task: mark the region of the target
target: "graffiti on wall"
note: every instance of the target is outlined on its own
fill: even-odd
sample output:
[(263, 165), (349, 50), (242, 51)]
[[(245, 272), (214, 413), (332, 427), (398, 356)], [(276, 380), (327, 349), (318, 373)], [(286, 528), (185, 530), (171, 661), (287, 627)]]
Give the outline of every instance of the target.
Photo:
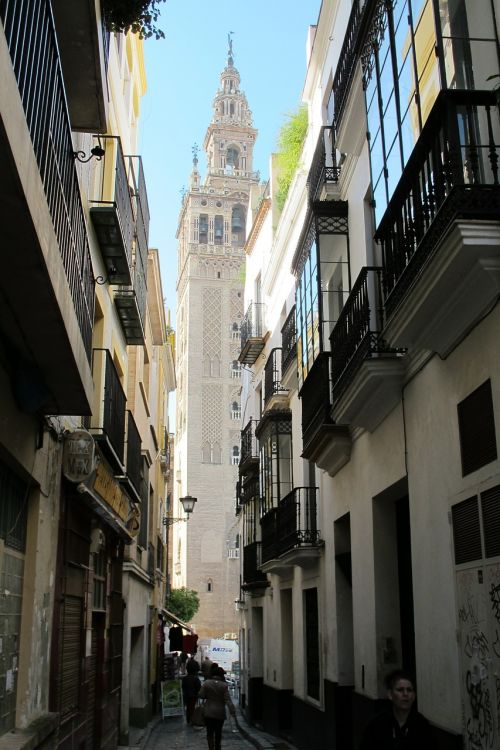
[(500, 747), (500, 564), (495, 564), (457, 571), (458, 614), (460, 645), (462, 668), (462, 700), (464, 741), (467, 750), (492, 750)]

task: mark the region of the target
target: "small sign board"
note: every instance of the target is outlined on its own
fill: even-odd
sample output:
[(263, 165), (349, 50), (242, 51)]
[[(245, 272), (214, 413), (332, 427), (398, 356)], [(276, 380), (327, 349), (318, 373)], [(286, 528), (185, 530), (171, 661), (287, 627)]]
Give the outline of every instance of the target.
[(171, 716), (183, 716), (184, 712), (182, 689), (181, 680), (175, 679), (161, 682), (161, 695), (162, 719)]
[(76, 483), (82, 483), (91, 476), (95, 469), (95, 444), (92, 435), (85, 430), (77, 430), (67, 434), (65, 438), (63, 454), (63, 475), (70, 481)]

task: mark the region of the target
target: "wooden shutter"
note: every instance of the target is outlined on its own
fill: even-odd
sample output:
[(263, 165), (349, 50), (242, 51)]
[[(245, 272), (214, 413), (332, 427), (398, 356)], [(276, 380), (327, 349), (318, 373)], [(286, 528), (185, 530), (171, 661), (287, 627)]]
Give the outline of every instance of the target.
[(500, 556), (500, 484), (495, 487), (481, 493), (481, 501), (483, 521), (483, 528), (485, 547), (485, 554), (486, 558)]
[(478, 501), (476, 495), (452, 507), (452, 519), (455, 554), (455, 563), (459, 564), (481, 559), (482, 555)]
[(81, 671), (82, 638), (83, 628), (83, 599), (75, 596), (65, 595), (62, 607), (62, 612), (60, 638), (60, 671), (59, 694), (59, 709), (62, 717), (78, 709)]

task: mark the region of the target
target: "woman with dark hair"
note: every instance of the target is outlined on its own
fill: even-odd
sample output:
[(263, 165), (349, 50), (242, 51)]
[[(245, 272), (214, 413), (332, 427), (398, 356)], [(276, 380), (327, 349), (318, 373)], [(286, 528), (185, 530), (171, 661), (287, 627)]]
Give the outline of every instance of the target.
[(222, 728), (226, 715), (225, 708), (227, 706), (232, 716), (235, 716), (235, 709), (230, 697), (228, 686), (224, 678), (224, 670), (220, 667), (213, 665), (209, 679), (205, 680), (199, 693), (199, 697), (205, 699), (204, 708), (204, 713), (208, 746), (209, 750), (221, 750), (221, 744)]

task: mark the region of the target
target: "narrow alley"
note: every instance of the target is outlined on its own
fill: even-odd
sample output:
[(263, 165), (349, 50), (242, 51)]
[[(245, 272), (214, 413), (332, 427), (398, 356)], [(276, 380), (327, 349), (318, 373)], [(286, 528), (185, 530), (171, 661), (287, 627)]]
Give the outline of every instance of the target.
[[(152, 722), (145, 730), (135, 730), (130, 736), (130, 750), (187, 750), (207, 750), (206, 734), (204, 728), (196, 728), (188, 725), (183, 717), (169, 717)], [(222, 737), (222, 750), (250, 750), (254, 748), (261, 750), (296, 750), (293, 746), (281, 739), (260, 731), (248, 725), (241, 714), (237, 709), (237, 719), (224, 722)]]

